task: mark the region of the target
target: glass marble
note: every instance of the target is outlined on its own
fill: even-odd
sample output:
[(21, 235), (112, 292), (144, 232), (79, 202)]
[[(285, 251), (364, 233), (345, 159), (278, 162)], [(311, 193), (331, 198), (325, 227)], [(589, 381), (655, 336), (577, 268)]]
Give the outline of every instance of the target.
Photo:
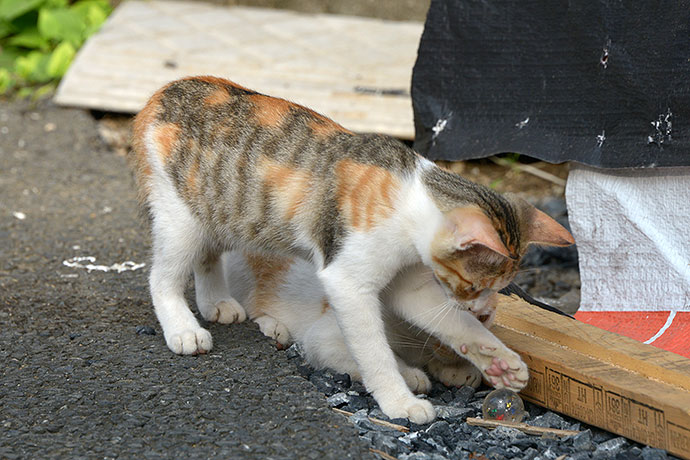
[(526, 415), (523, 402), (518, 394), (510, 390), (504, 388), (491, 391), (485, 398), (482, 406), (483, 418), (489, 420), (494, 420), (514, 422), (520, 422), (524, 419)]

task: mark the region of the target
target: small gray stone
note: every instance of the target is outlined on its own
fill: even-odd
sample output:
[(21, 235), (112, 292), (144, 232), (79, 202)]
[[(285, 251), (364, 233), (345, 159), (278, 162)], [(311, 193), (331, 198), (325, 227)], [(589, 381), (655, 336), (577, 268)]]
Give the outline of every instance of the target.
[(622, 437), (617, 437), (610, 440), (600, 444), (596, 447), (595, 454), (598, 452), (603, 452), (607, 454), (607, 456), (612, 457), (616, 455), (627, 443), (626, 439)]
[(531, 447), (529, 447), (524, 453), (523, 457), (521, 458), (524, 460), (532, 460), (537, 456), (539, 452), (535, 449)]
[(365, 409), (363, 409), (356, 412), (351, 416), (349, 418), (350, 421), (361, 430), (370, 431), (376, 431), (377, 427), (374, 423), (369, 420), (367, 412)]
[(463, 421), (474, 413), (474, 409), (465, 407), (458, 407), (451, 405), (436, 405), (435, 408), (437, 412), (437, 417), (443, 420), (463, 420)]
[(503, 448), (496, 446), (492, 446), (487, 449), (485, 455), (488, 459), (493, 460), (503, 460), (507, 458), (506, 456), (507, 452)]
[(136, 329), (136, 334), (139, 335), (152, 335), (150, 336), (156, 335), (156, 332), (154, 328), (149, 326), (137, 326)]
[(628, 452), (633, 456), (639, 457), (642, 453), (642, 449), (636, 446), (634, 446), (630, 448)]
[(660, 449), (654, 448), (647, 446), (642, 449), (641, 455), (644, 460), (666, 460), (668, 457), (665, 451)]
[(567, 424), (562, 417), (555, 413), (550, 411), (549, 411), (544, 414), (536, 417), (530, 424), (535, 426), (562, 429), (564, 424)]
[(342, 392), (331, 395), (327, 398), (327, 402), (330, 407), (337, 407), (335, 408), (341, 407), (350, 403), (350, 396)]
[(434, 438), (439, 438), (443, 440), (449, 439), (453, 437), (453, 431), (450, 425), (445, 421), (441, 420), (433, 423), (426, 430), (427, 434)]
[(500, 426), (490, 432), (490, 436), (495, 439), (512, 441), (521, 436), (524, 436), (522, 432), (514, 428), (504, 426)]
[(541, 453), (540, 457), (545, 460), (554, 460), (558, 458), (558, 454), (551, 448), (553, 447), (549, 447), (547, 450), (542, 453)]
[(362, 409), (368, 409), (369, 407), (368, 401), (366, 397), (358, 395), (353, 395), (349, 397), (350, 401), (347, 406), (350, 410), (355, 412)]
[(576, 435), (572, 438), (573, 446), (577, 451), (592, 451), (595, 447), (592, 441), (592, 432), (588, 429)]
[(447, 457), (434, 453), (417, 452), (413, 452), (408, 454), (403, 454), (399, 456), (399, 460), (448, 460)]
[(475, 388), (466, 385), (459, 388), (452, 389), (454, 397), (451, 404), (458, 407), (465, 407), (468, 402), (473, 398), (475, 394)]
[(398, 451), (400, 450), (400, 446), (398, 442), (396, 437), (379, 432), (373, 434), (371, 441), (374, 448), (387, 453), (394, 456), (397, 455)]

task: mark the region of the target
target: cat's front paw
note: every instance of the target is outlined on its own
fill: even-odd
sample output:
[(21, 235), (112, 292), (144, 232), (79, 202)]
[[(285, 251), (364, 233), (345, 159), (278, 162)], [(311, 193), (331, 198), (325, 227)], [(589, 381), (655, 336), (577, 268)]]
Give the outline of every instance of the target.
[(422, 424), (432, 422), (436, 416), (436, 412), (432, 404), (426, 400), (413, 397), (408, 397), (388, 402), (378, 402), (384, 414), (390, 418), (408, 418), (412, 423)]
[(460, 352), (465, 355), (481, 370), (484, 377), (489, 382), (496, 388), (507, 388), (516, 391), (523, 389), (528, 382), (529, 374), (527, 366), (523, 361), (518, 354), (503, 345), (483, 345), (475, 344), (471, 346), (463, 345), (460, 348)]
[(166, 343), (170, 350), (177, 354), (184, 355), (189, 355), (204, 354), (211, 350), (213, 344), (210, 332), (202, 328), (198, 327), (171, 333), (165, 333)]
[(291, 336), (286, 326), (279, 322), (274, 318), (268, 315), (264, 315), (253, 319), (258, 324), (261, 331), (264, 335), (273, 339), (278, 343), (278, 348), (286, 348), (291, 344), (292, 340)]
[(238, 323), (244, 321), (247, 317), (246, 312), (242, 306), (235, 299), (232, 298), (219, 301), (212, 305), (202, 309), (200, 305), (200, 312), (206, 321), (224, 324)]
[(428, 364), (429, 372), (441, 382), (445, 385), (450, 387), (454, 386), (459, 387), (467, 385), (477, 389), (482, 379), (482, 373), (471, 363), (465, 360), (452, 364), (444, 364), (437, 360), (433, 359)]
[(411, 391), (418, 394), (422, 393), (425, 394), (431, 390), (431, 381), (423, 370), (415, 367), (411, 367), (407, 366), (407, 367), (400, 369), (401, 374)]

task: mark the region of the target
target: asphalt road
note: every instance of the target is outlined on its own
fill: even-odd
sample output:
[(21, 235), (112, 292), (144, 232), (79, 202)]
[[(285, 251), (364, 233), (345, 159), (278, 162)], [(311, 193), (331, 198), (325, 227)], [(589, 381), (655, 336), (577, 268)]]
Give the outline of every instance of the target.
[[(348, 421), (328, 409), (324, 395), (298, 374), (293, 364), (251, 323), (230, 326), (210, 325), (215, 347), (208, 356), (178, 357), (168, 351), (151, 307), (147, 287), (148, 266), (134, 271), (92, 271), (64, 266), (62, 262), (78, 256), (95, 258), (94, 264), (109, 266), (126, 261), (146, 264), (149, 258), (147, 228), (137, 209), (133, 183), (123, 157), (109, 150), (98, 136), (94, 118), (84, 110), (58, 108), (49, 103), (31, 104), (0, 101), (0, 364), (0, 459), (27, 458), (314, 458), (374, 458)], [(157, 335), (142, 334), (141, 326), (153, 328)]]

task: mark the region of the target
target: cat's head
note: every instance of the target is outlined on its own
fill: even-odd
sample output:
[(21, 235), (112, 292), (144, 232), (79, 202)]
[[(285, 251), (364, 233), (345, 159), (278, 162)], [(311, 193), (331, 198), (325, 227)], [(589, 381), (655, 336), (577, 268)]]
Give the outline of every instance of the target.
[(516, 275), (519, 268), (520, 260), (531, 244), (555, 246), (567, 246), (574, 243), (572, 236), (566, 229), (553, 219), (518, 197), (507, 195), (501, 200), (500, 205), (491, 207), (491, 212), (487, 212), (476, 205), (469, 205), (457, 207), (444, 213), (444, 221), (434, 238), (431, 247), (431, 264), (435, 277), (449, 294), (461, 301), (471, 301), (485, 298), (508, 285)]

